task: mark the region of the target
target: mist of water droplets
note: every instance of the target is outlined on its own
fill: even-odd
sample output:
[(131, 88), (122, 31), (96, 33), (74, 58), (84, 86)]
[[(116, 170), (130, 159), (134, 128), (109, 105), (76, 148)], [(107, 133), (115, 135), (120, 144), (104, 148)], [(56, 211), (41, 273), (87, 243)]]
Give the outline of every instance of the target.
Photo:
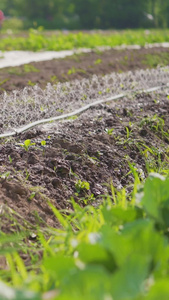
[(0, 95), (0, 133), (5, 133), (16, 128), (41, 119), (48, 118), (67, 113), (100, 99), (119, 94), (127, 91), (128, 92), (145, 89), (161, 85), (165, 85), (169, 83), (169, 67), (161, 68), (160, 67), (152, 70), (139, 70), (134, 72), (120, 73), (113, 73), (103, 76), (97, 76), (95, 75), (89, 79), (76, 80), (64, 83), (59, 83), (56, 85), (47, 84), (46, 89), (42, 90), (37, 84), (33, 87), (26, 87), (19, 91), (15, 90), (7, 95), (6, 91), (3, 95)]

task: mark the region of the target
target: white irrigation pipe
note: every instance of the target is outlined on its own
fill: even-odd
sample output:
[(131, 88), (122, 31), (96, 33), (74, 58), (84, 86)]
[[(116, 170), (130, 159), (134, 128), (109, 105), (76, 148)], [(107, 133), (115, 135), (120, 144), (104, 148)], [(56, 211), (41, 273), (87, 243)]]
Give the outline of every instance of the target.
[[(82, 107), (69, 113), (58, 116), (45, 119), (42, 119), (28, 124), (22, 127), (18, 128), (13, 131), (4, 134), (0, 134), (0, 138), (6, 138), (4, 137), (14, 136), (24, 132), (30, 129), (31, 128), (41, 124), (50, 123), (48, 122), (58, 121), (81, 113), (92, 107), (96, 106), (99, 104), (115, 100), (128, 96), (129, 93), (122, 93), (124, 94), (120, 94), (103, 99), (98, 100), (92, 103)], [(132, 91), (131, 94), (139, 94), (143, 92), (152, 92), (163, 88), (169, 86), (169, 84), (165, 84), (167, 85), (159, 86), (143, 90), (137, 91)]]

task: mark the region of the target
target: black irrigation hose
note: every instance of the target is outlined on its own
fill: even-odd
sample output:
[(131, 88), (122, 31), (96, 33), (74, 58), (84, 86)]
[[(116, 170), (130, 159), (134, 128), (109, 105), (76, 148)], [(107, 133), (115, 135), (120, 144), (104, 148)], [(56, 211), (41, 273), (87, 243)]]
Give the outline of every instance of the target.
[[(98, 100), (92, 103), (82, 107), (70, 113), (65, 114), (58, 116), (45, 119), (43, 119), (30, 123), (27, 125), (23, 126), (5, 134), (0, 134), (0, 138), (4, 138), (17, 135), (26, 131), (33, 127), (37, 126), (38, 125), (48, 123), (54, 121), (58, 121), (81, 113), (92, 107), (102, 103), (119, 99), (129, 95), (127, 94), (129, 93), (122, 93), (124, 94), (120, 94), (113, 96), (109, 97), (105, 99)], [(139, 94), (143, 92), (146, 93), (155, 91), (169, 86), (169, 84), (165, 84), (167, 85), (159, 86), (155, 87), (144, 90), (145, 89), (138, 91), (132, 91), (131, 95), (132, 94)]]

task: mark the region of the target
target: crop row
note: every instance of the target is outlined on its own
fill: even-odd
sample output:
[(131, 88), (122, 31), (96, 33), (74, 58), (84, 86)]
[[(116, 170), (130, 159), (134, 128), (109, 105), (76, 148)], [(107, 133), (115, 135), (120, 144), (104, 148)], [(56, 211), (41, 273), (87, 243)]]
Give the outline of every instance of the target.
[(129, 30), (108, 32), (100, 31), (102, 32), (85, 33), (79, 32), (77, 33), (63, 32), (47, 34), (40, 30), (36, 30), (30, 29), (29, 35), (25, 37), (21, 36), (8, 36), (0, 39), (0, 50), (31, 50), (35, 51), (44, 50), (55, 50), (55, 51), (67, 49), (82, 48), (94, 48), (98, 46), (108, 46), (112, 47), (122, 45), (132, 45), (137, 44), (143, 46), (147, 43), (156, 43), (169, 42), (169, 30)]

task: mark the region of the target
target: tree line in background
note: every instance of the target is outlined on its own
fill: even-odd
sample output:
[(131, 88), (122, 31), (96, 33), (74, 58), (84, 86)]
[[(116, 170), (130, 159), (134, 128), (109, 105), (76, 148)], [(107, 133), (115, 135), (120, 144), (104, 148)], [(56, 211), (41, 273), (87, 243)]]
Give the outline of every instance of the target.
[(104, 29), (110, 29), (137, 28), (160, 27), (164, 28), (169, 27), (169, 0), (93, 0), (36, 0), (1, 0), (0, 9), (4, 11), (4, 14), (8, 17), (16, 17), (22, 19), (25, 28), (31, 27), (42, 26), (47, 29)]

